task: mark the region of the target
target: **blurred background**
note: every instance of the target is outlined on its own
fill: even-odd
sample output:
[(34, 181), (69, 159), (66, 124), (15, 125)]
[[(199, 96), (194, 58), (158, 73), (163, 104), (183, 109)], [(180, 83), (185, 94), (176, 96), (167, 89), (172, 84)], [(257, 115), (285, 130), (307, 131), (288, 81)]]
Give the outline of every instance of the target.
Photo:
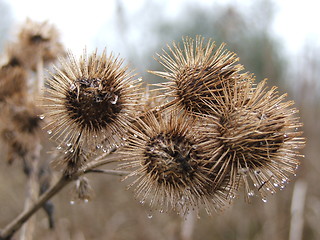
[[(267, 78), (270, 86), (277, 85), (280, 93), (288, 93), (288, 99), (293, 99), (299, 111), (307, 144), (303, 151), (305, 156), (296, 176), (286, 188), (269, 197), (266, 203), (255, 197), (249, 205), (241, 198), (223, 212), (208, 216), (203, 212), (200, 219), (193, 220), (189, 218), (185, 220), (174, 214), (165, 214), (150, 210), (133, 198), (133, 193), (125, 190), (127, 185), (115, 176), (88, 176), (95, 191), (95, 198), (88, 203), (70, 205), (70, 189), (66, 188), (52, 200), (56, 207), (54, 215), (56, 223), (55, 230), (48, 230), (47, 220), (43, 212), (39, 211), (37, 218), (38, 224), (35, 239), (98, 239), (135, 239), (139, 240), (176, 239), (249, 240), (303, 240), (320, 240), (320, 188), (318, 184), (320, 179), (320, 139), (319, 102), (320, 82), (318, 78), (320, 71), (320, 28), (318, 28), (320, 3), (310, 0), (299, 1), (281, 0), (212, 1), (198, 0), (144, 0), (74, 1), (0, 0), (0, 53), (13, 37), (18, 26), (24, 22), (27, 17), (37, 21), (47, 20), (60, 30), (62, 41), (66, 48), (78, 55), (86, 47), (89, 53), (96, 48), (119, 54), (146, 82), (157, 82), (161, 80), (147, 73), (147, 70), (162, 70), (153, 57), (173, 41), (181, 41), (182, 36), (194, 36), (199, 34), (214, 40), (219, 44), (225, 41), (228, 49), (237, 53), (247, 70), (255, 73), (257, 81)], [(25, 192), (25, 178), (17, 161), (10, 167), (0, 158), (0, 229), (22, 211)]]

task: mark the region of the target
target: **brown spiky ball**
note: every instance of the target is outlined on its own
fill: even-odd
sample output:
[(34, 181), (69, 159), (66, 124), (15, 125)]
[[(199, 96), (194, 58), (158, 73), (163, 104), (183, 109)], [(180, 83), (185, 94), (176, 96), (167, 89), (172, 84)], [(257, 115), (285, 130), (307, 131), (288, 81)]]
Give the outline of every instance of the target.
[(234, 85), (234, 83), (244, 81), (251, 81), (247, 73), (241, 73), (243, 66), (238, 63), (238, 59), (235, 53), (229, 51), (224, 49), (225, 43), (217, 48), (210, 38), (206, 44), (203, 37), (197, 36), (195, 40), (189, 37), (183, 38), (183, 45), (181, 48), (179, 44), (173, 43), (172, 47), (168, 45), (169, 51), (165, 51), (162, 55), (158, 54), (158, 61), (165, 67), (165, 71), (161, 72), (157, 71), (150, 72), (168, 80), (169, 81), (158, 85), (165, 90), (165, 96), (170, 97), (172, 101), (171, 105), (180, 107), (190, 112), (201, 113), (205, 113), (212, 112), (212, 109), (208, 107), (207, 101), (214, 102), (224, 98), (223, 91), (225, 85)]
[(44, 103), (49, 121), (47, 128), (53, 132), (53, 136), (62, 137), (61, 140), (66, 143), (84, 145), (95, 144), (103, 138), (107, 144), (111, 144), (119, 140), (125, 133), (134, 112), (134, 105), (138, 103), (137, 99), (140, 97), (138, 80), (134, 79), (134, 75), (127, 68), (122, 66), (123, 60), (116, 58), (112, 55), (107, 56), (105, 50), (100, 56), (96, 51), (88, 56), (85, 52), (77, 61), (70, 52), (67, 60), (61, 61), (61, 68), (55, 67), (56, 72), (51, 74), (46, 91), (46, 95), (44, 99)]
[(230, 176), (228, 172), (224, 171), (224, 166), (216, 161), (216, 155), (212, 150), (211, 139), (203, 133), (204, 124), (200, 125), (192, 118), (175, 111), (170, 113), (154, 114), (150, 111), (143, 119), (138, 121), (139, 125), (135, 130), (131, 130), (133, 135), (129, 138), (126, 146), (122, 153), (124, 154), (123, 161), (126, 161), (125, 167), (136, 169), (128, 176), (136, 176), (136, 180), (131, 184), (136, 186), (135, 190), (137, 198), (142, 202), (148, 202), (152, 208), (155, 208), (161, 211), (168, 211), (172, 210), (180, 213), (185, 214), (191, 210), (197, 210), (203, 205), (209, 214), (214, 210), (220, 209), (229, 201), (228, 196), (233, 196), (233, 189), (228, 185)]
[(59, 32), (54, 25), (49, 23), (48, 21), (38, 22), (27, 19), (23, 25), (22, 24), (18, 36), (18, 43), (14, 45), (16, 49), (13, 51), (17, 54), (17, 58), (21, 61), (25, 67), (35, 70), (38, 62), (42, 61), (46, 64), (54, 61), (60, 56), (65, 55), (65, 51), (63, 46), (60, 40), (60, 36)]
[(24, 102), (26, 98), (27, 88), (27, 73), (25, 69), (19, 66), (9, 66), (5, 65), (0, 68), (0, 102), (11, 101), (13, 101), (18, 103), (22, 103)]
[(238, 94), (229, 94), (227, 88), (225, 91), (226, 100), (220, 102), (221, 111), (216, 123), (219, 134), (218, 138), (223, 148), (219, 159), (230, 165), (233, 172), (232, 176), (237, 176), (232, 181), (239, 179), (245, 185), (245, 189), (248, 196), (256, 194), (254, 190), (258, 191), (263, 197), (269, 192), (274, 193), (278, 187), (283, 187), (285, 183), (289, 181), (289, 175), (294, 174), (300, 162), (299, 157), (300, 157), (299, 150), (304, 146), (304, 138), (301, 137), (302, 132), (299, 130), (301, 126), (299, 119), (296, 115), (297, 111), (293, 106), (293, 101), (285, 101), (286, 95), (279, 95), (275, 87), (268, 89), (264, 80), (254, 88), (249, 84), (240, 91), (233, 89)]

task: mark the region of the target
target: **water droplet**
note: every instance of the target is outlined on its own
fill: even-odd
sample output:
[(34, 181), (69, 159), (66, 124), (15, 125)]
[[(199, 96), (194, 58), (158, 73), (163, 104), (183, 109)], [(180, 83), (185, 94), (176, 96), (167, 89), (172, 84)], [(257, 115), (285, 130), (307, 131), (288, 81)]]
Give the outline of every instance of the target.
[(84, 203), (88, 203), (90, 201), (88, 199), (84, 199)]
[(98, 149), (102, 148), (104, 146), (101, 144), (99, 144), (95, 147)]
[(249, 198), (250, 197), (254, 196), (254, 191), (252, 190), (251, 189), (248, 193)]
[(158, 212), (163, 213), (165, 211), (162, 209)]
[(262, 198), (262, 200), (265, 204), (267, 201), (267, 199), (266, 198)]
[(133, 136), (137, 138), (138, 137), (135, 133)]
[(141, 199), (140, 204), (144, 204), (145, 202), (146, 201), (142, 200)]
[(71, 84), (70, 87), (71, 92), (72, 91), (76, 89), (76, 85), (75, 84)]
[(95, 102), (102, 102), (103, 100), (103, 98), (99, 96), (96, 96), (95, 100), (97, 101)]
[(44, 115), (40, 115), (39, 117), (42, 121), (45, 117)]
[(47, 132), (49, 135), (52, 134), (52, 130), (48, 130)]
[(279, 184), (277, 183), (272, 184), (276, 187), (279, 187)]
[(102, 150), (105, 154), (107, 151), (107, 149), (102, 149)]
[(70, 143), (65, 144), (69, 147), (73, 144)]
[(128, 138), (122, 137), (122, 140), (126, 141), (127, 139)]
[(70, 203), (72, 205), (76, 204), (75, 203), (75, 201), (71, 200)]
[(74, 152), (74, 149), (73, 150), (72, 148), (68, 150), (72, 153)]
[(58, 145), (57, 150), (61, 150), (61, 148), (63, 147), (59, 146)]
[(240, 174), (244, 174), (244, 175), (248, 172), (248, 168), (240, 168), (239, 171)]
[(153, 215), (149, 213), (147, 216), (150, 220), (153, 216)]
[(230, 199), (234, 199), (235, 197), (235, 195), (231, 193), (229, 196)]
[(109, 103), (113, 104), (116, 104), (118, 100), (118, 95), (114, 95), (114, 99), (109, 101), (111, 102)]
[(262, 172), (260, 170), (256, 170), (255, 169), (254, 174), (258, 175)]
[(149, 151), (154, 152), (154, 148), (153, 147), (149, 149), (151, 150)]
[(284, 134), (284, 138), (287, 138), (289, 136), (286, 134)]
[(283, 184), (287, 182), (287, 179), (283, 178), (281, 182), (282, 184), (283, 182)]

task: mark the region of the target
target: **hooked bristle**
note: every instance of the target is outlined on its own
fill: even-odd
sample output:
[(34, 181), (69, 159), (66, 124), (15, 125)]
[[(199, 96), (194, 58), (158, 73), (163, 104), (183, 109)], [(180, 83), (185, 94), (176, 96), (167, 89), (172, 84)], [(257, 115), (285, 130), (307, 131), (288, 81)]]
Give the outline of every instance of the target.
[(132, 130), (133, 136), (128, 139), (128, 144), (122, 152), (124, 154), (123, 161), (127, 162), (124, 166), (128, 168), (137, 168), (129, 175), (138, 177), (132, 185), (136, 185), (135, 191), (137, 196), (143, 202), (148, 201), (151, 207), (166, 211), (173, 210), (180, 213), (185, 214), (191, 210), (198, 209), (203, 205), (208, 213), (222, 208), (229, 201), (228, 196), (233, 195), (233, 190), (229, 183), (229, 175), (223, 165), (217, 162), (211, 148), (208, 143), (212, 143), (210, 138), (203, 134), (205, 123), (199, 124), (192, 118), (182, 113), (174, 111), (158, 116), (150, 112), (142, 119), (138, 121), (139, 125), (135, 130)]
[(241, 73), (243, 66), (238, 63), (238, 59), (235, 53), (223, 49), (225, 44), (217, 48), (214, 42), (210, 39), (205, 45), (204, 38), (198, 36), (195, 41), (191, 38), (184, 38), (182, 48), (177, 44), (173, 42), (173, 47), (168, 46), (169, 52), (164, 51), (163, 55), (158, 54), (158, 60), (165, 68), (165, 72), (150, 71), (152, 73), (168, 80), (168, 82), (159, 85), (166, 91), (165, 95), (173, 99), (174, 106), (177, 106), (190, 112), (201, 113), (206, 113), (211, 112), (206, 103), (208, 101), (212, 102), (224, 98), (223, 93), (226, 84), (231, 86), (237, 82), (250, 81), (251, 76), (246, 73)]

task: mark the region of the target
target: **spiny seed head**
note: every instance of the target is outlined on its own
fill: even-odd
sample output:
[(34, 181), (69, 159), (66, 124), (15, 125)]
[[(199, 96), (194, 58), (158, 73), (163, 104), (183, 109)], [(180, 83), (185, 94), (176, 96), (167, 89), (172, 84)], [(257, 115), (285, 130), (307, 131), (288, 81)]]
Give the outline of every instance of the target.
[(8, 103), (1, 107), (0, 126), (0, 133), (1, 139), (8, 147), (8, 162), (11, 163), (14, 159), (19, 158), (24, 159), (27, 154), (32, 152), (37, 147), (36, 143), (39, 139), (41, 135), (41, 123), (38, 117), (39, 111), (33, 104), (29, 103), (25, 105), (12, 105)]
[(143, 119), (138, 121), (139, 125), (136, 129), (132, 131), (133, 136), (128, 139), (127, 145), (123, 151), (124, 156), (125, 166), (131, 168), (137, 168), (128, 176), (137, 176), (132, 185), (136, 185), (135, 191), (138, 198), (143, 202), (148, 201), (151, 207), (164, 211), (173, 210), (184, 214), (193, 209), (198, 209), (199, 205), (204, 205), (209, 214), (213, 210), (219, 209), (226, 204), (228, 197), (233, 194), (229, 184), (229, 176), (223, 169), (222, 164), (216, 162), (213, 156), (215, 155), (208, 144), (212, 140), (202, 133), (204, 124), (199, 125), (189, 116), (176, 112), (169, 112), (156, 115), (150, 112)]
[(92, 198), (94, 194), (92, 187), (90, 185), (89, 180), (85, 177), (81, 177), (75, 181), (72, 191), (72, 198), (71, 202), (83, 202), (85, 203), (92, 199)]
[(107, 57), (105, 51), (99, 56), (96, 51), (88, 57), (85, 52), (77, 62), (73, 55), (69, 53), (69, 59), (62, 62), (61, 68), (56, 68), (56, 73), (52, 73), (52, 77), (48, 81), (47, 95), (44, 100), (50, 122), (47, 126), (49, 130), (56, 132), (52, 135), (63, 136), (66, 142), (74, 142), (81, 135), (80, 141), (82, 145), (86, 139), (91, 142), (95, 139), (99, 140), (104, 139), (110, 143), (116, 141), (124, 134), (133, 114), (134, 110), (132, 105), (137, 104), (140, 96), (138, 82), (141, 80), (134, 80), (131, 72), (127, 72), (127, 67), (121, 67), (123, 61), (111, 55)]
[(23, 68), (19, 66), (13, 67), (6, 67), (4, 66), (0, 68), (0, 102), (7, 101), (21, 102), (21, 103), (25, 100), (25, 96), (27, 92), (27, 83), (26, 85), (27, 78), (27, 74), (24, 68)]
[(159, 72), (153, 71), (151, 72), (168, 80), (168, 82), (158, 85), (166, 91), (165, 95), (173, 98), (173, 105), (181, 107), (189, 112), (206, 113), (211, 110), (207, 105), (207, 101), (213, 102), (217, 99), (224, 99), (223, 90), (226, 83), (231, 86), (236, 82), (241, 82), (243, 79), (250, 80), (247, 73), (240, 73), (244, 66), (237, 63), (238, 61), (236, 54), (223, 49), (225, 45), (223, 44), (217, 48), (215, 44), (210, 38), (205, 45), (204, 38), (197, 36), (195, 42), (192, 38), (188, 38), (183, 39), (183, 45), (182, 49), (178, 44), (173, 43), (173, 47), (168, 46), (170, 52), (164, 51), (164, 55), (158, 55), (159, 61), (165, 68), (165, 72)]
[(6, 58), (5, 60), (5, 64), (3, 64), (2, 68), (10, 68), (12, 69), (16, 67), (23, 67), (23, 62), (21, 58), (21, 51), (20, 47), (18, 43), (13, 42), (9, 44), (8, 44), (5, 49), (5, 54), (4, 54)]
[(46, 21), (42, 22), (37, 22), (27, 19), (25, 23), (22, 25), (18, 36), (19, 40), (17, 46), (19, 49), (20, 58), (23, 62), (24, 66), (35, 70), (37, 62), (41, 59), (46, 63), (48, 63), (56, 60), (58, 56), (64, 55), (65, 51), (63, 46), (60, 41), (59, 32), (53, 25)]
[(88, 152), (83, 149), (79, 144), (75, 144), (71, 145), (72, 144), (68, 143), (64, 145), (60, 144), (56, 152), (57, 157), (52, 163), (53, 167), (58, 170), (61, 170), (64, 175), (67, 176), (71, 176), (75, 173), (88, 161), (89, 157), (89, 156)]
[(248, 84), (247, 90), (232, 96), (226, 101), (220, 102), (220, 106), (225, 110), (221, 111), (217, 122), (218, 138), (222, 147), (220, 159), (230, 165), (234, 172), (231, 176), (237, 176), (245, 185), (246, 190), (249, 196), (253, 195), (253, 186), (264, 196), (268, 192), (275, 192), (277, 186), (281, 187), (283, 183), (288, 181), (289, 174), (294, 174), (300, 162), (298, 158), (300, 157), (298, 150), (302, 148), (304, 144), (304, 138), (301, 137), (302, 132), (298, 129), (302, 126), (297, 116), (296, 117), (297, 110), (292, 107), (293, 101), (285, 101), (285, 95), (279, 96), (275, 87), (268, 90), (265, 86), (265, 80), (253, 88)]

